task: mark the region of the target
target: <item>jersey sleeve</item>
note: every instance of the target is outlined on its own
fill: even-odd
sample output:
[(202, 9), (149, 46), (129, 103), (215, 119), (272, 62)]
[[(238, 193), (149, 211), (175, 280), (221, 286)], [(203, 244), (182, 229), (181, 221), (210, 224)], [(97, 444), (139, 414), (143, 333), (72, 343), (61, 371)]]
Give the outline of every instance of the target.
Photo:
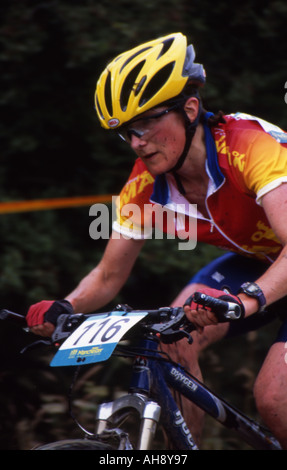
[(244, 178), (247, 188), (253, 193), (255, 193), (257, 202), (260, 203), (263, 196), (283, 183), (287, 183), (287, 148), (285, 147), (268, 134), (264, 132), (257, 132), (252, 136), (251, 143), (247, 148), (246, 157), (246, 161), (244, 169)]
[(127, 181), (116, 200), (116, 219), (113, 223), (113, 230), (128, 238), (141, 239), (150, 238), (153, 230), (152, 225), (149, 208), (151, 204), (150, 199), (153, 190), (154, 178), (148, 171), (146, 167), (141, 161), (140, 159), (137, 159), (130, 175)]

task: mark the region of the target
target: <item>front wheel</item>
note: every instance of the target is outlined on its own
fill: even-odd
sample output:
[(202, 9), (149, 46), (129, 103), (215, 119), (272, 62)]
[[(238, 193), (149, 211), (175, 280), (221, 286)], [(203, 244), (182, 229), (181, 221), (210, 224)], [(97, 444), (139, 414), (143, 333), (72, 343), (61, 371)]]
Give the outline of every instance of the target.
[(76, 450), (80, 451), (87, 450), (116, 450), (116, 448), (108, 444), (98, 441), (90, 439), (69, 439), (67, 440), (63, 440), (39, 446), (33, 449), (34, 450)]

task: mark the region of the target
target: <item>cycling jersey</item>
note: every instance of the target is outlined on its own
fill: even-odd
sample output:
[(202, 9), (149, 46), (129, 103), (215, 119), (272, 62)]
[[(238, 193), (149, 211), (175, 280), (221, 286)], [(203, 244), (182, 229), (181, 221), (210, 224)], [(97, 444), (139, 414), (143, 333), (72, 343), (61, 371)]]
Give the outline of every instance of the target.
[[(161, 175), (154, 178), (140, 159), (136, 160), (133, 170), (118, 199), (117, 206), (117, 219), (112, 227), (118, 232), (134, 238), (149, 238), (154, 228), (160, 229), (154, 209), (164, 207), (173, 213), (173, 217), (159, 218), (162, 232), (177, 234), (184, 230), (188, 233), (190, 217), (197, 220), (197, 240), (218, 246), (244, 255), (271, 262), (277, 257), (282, 248), (271, 227), (260, 203), (265, 194), (287, 181), (287, 134), (278, 127), (256, 117), (239, 113), (225, 116), (226, 122), (210, 128), (204, 123), (206, 149), (207, 153), (206, 170), (209, 177), (209, 185), (206, 199), (207, 217), (198, 212), (195, 206), (191, 205), (180, 192), (172, 174)], [(207, 113), (206, 120), (211, 114)]]

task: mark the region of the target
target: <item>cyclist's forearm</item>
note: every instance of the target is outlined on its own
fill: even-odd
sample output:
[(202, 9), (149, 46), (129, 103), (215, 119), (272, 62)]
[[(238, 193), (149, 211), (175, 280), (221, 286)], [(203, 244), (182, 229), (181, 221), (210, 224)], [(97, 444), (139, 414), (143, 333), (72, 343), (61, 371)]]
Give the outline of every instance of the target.
[(127, 239), (120, 237), (111, 237), (108, 243), (102, 259), (98, 266), (94, 269), (81, 281), (76, 289), (65, 298), (73, 305), (75, 311), (79, 313), (89, 313), (103, 307), (113, 299), (124, 285), (129, 276), (135, 261), (144, 243), (144, 240), (139, 240)]
[(106, 279), (104, 273), (100, 267), (97, 267), (82, 280), (73, 292), (70, 293), (66, 298), (72, 305), (75, 311), (76, 312), (85, 313), (89, 313), (102, 307), (111, 301), (117, 294), (123, 285), (122, 278)]

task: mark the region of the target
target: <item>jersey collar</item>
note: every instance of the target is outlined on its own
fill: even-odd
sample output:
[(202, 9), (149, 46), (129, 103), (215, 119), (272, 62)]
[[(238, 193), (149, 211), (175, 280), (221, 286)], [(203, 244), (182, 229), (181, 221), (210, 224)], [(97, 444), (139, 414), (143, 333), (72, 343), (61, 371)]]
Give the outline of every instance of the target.
[[(222, 184), (224, 180), (224, 176), (222, 173), (218, 163), (217, 152), (215, 142), (213, 136), (209, 127), (207, 123), (208, 118), (214, 114), (210, 112), (207, 112), (204, 117), (204, 123), (203, 123), (205, 135), (205, 142), (207, 154), (207, 166), (209, 174), (215, 186), (215, 190)], [(151, 201), (163, 205), (167, 205), (169, 201), (170, 192), (167, 180), (165, 174), (156, 176), (153, 189), (153, 192), (151, 196)]]

